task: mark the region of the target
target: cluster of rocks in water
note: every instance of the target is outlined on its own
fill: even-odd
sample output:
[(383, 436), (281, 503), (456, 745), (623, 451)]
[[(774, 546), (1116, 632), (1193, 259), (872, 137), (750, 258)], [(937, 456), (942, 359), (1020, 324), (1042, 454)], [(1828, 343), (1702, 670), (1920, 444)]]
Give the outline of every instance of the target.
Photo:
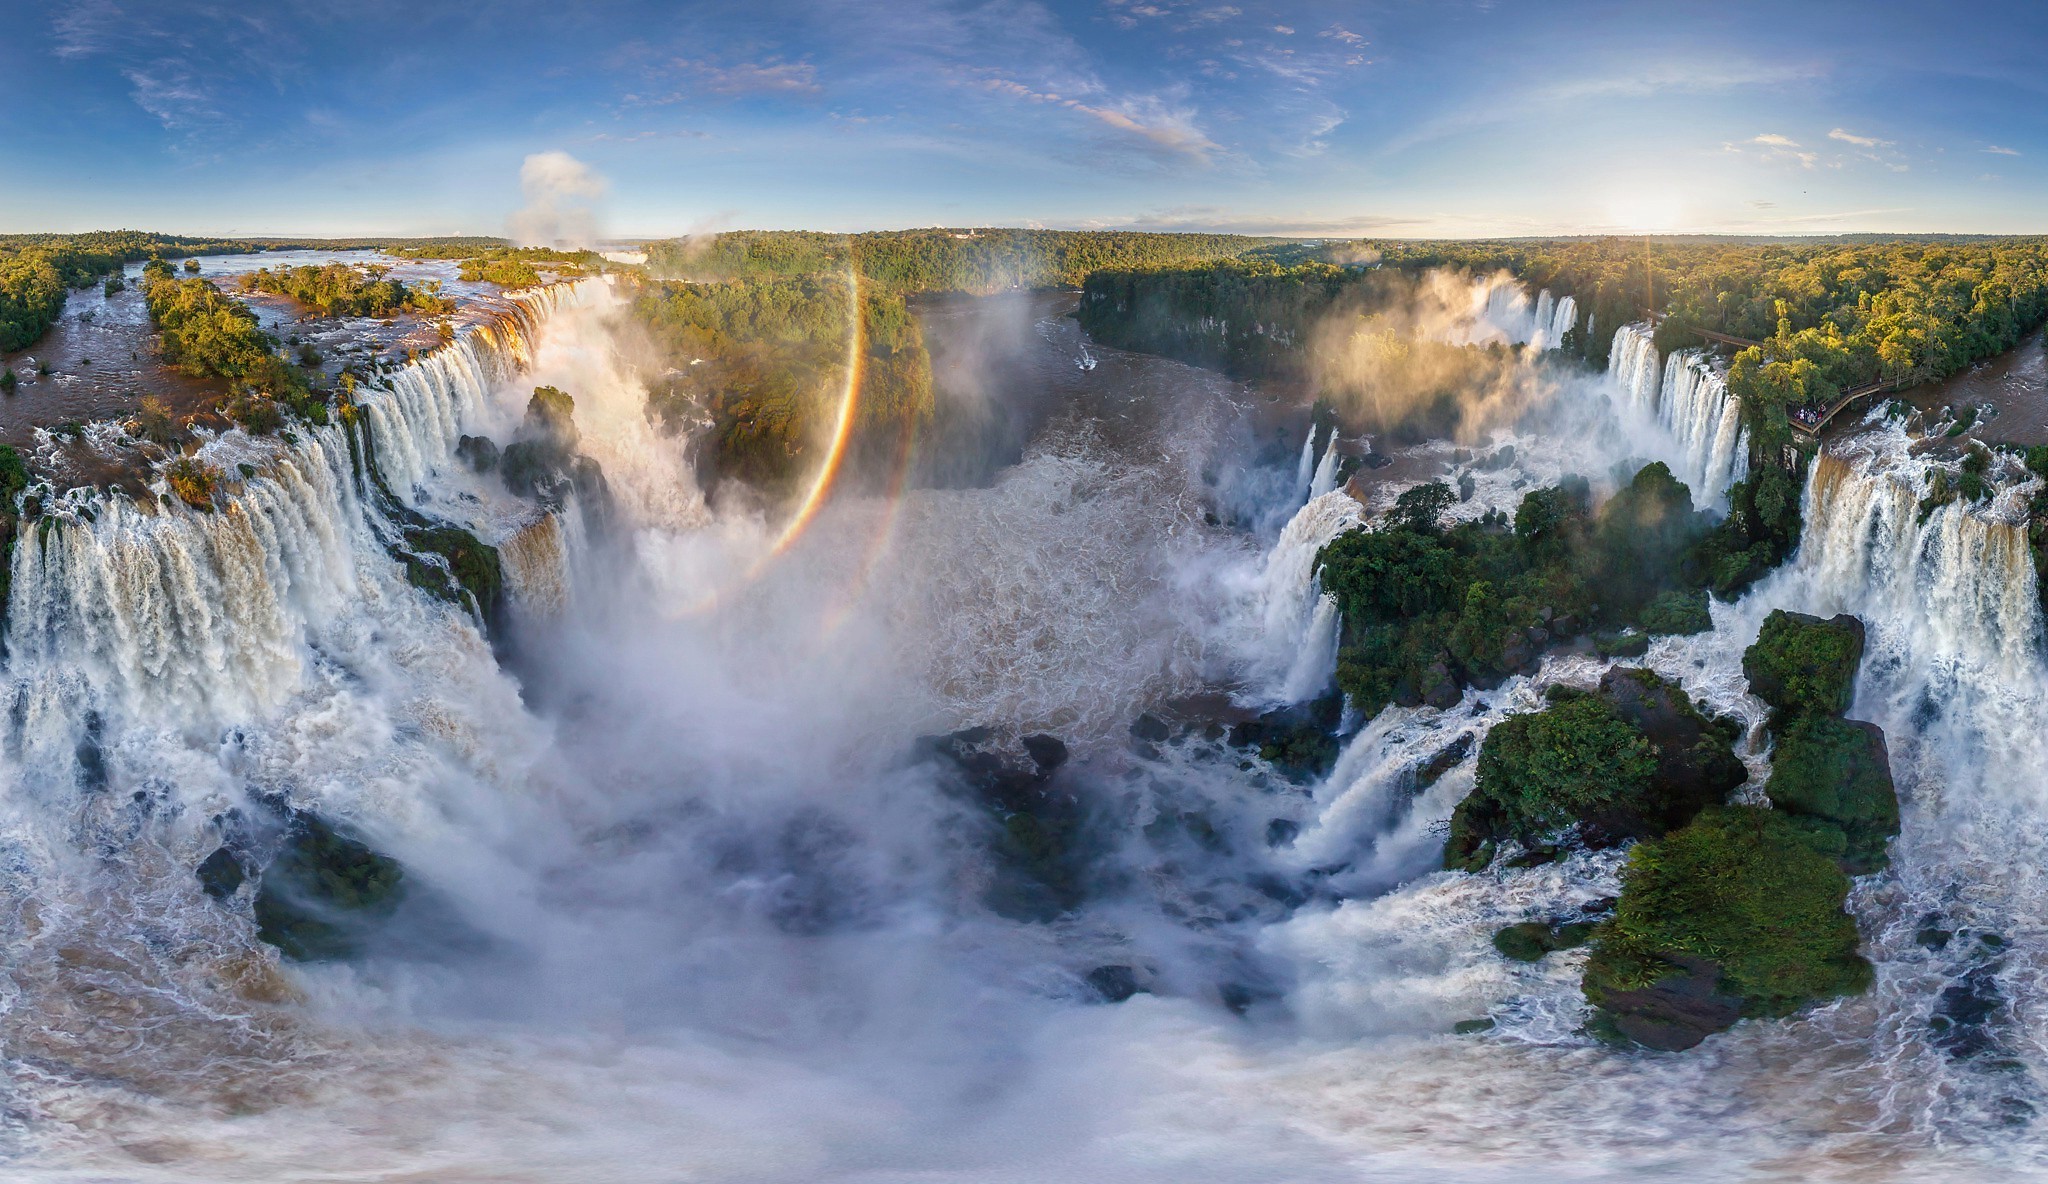
[(409, 894), (403, 867), (317, 813), (292, 806), (278, 798), (258, 798), (253, 812), (232, 811), (218, 820), (223, 842), (195, 869), (201, 888), (208, 896), (230, 907), (246, 896), (259, 939), (277, 948), (286, 958), (300, 962), (350, 958), (361, 952), (365, 938), (393, 916)]
[(1595, 848), (1633, 842), (1620, 895), (1597, 925), (1579, 916), (1518, 923), (1496, 934), (1496, 948), (1511, 958), (1529, 960), (1591, 941), (1583, 982), (1596, 1036), (1655, 1049), (1685, 1049), (1749, 1016), (1786, 1016), (1810, 1003), (1864, 990), (1873, 972), (1858, 952), (1858, 932), (1843, 908), (1851, 877), (1881, 870), (1900, 819), (1881, 728), (1844, 719), (1865, 645), (1862, 624), (1849, 615), (1826, 620), (1779, 611), (1771, 615), (1743, 660), (1751, 691), (1770, 706), (1774, 772), (1764, 789), (1770, 805), (1734, 803), (1729, 796), (1748, 779), (1732, 748), (1740, 725), (1708, 717), (1678, 689), (1645, 669), (1611, 668), (1595, 693), (1554, 690), (1549, 708), (1498, 724), (1482, 748), (1474, 792), (1458, 807), (1446, 847), (1446, 866), (1471, 870), (1550, 859), (1566, 846)]

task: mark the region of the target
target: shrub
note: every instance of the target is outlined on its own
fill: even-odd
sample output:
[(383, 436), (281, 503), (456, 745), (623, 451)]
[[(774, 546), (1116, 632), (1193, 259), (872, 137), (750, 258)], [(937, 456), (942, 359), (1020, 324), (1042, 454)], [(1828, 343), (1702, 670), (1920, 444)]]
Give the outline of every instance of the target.
[(1864, 628), (1857, 618), (1844, 614), (1828, 620), (1774, 609), (1761, 628), (1757, 641), (1744, 652), (1743, 668), (1753, 693), (1776, 709), (1787, 714), (1841, 714), (1849, 708), (1864, 647)]
[(165, 469), (166, 480), (172, 492), (188, 505), (204, 511), (210, 511), (214, 508), (212, 499), (221, 477), (219, 471), (209, 464), (192, 457), (179, 457)]
[(1445, 850), (1445, 866), (1475, 871), (1488, 865), (1497, 841), (1511, 837), (1528, 843), (1590, 817), (1640, 811), (1650, 797), (1656, 758), (1649, 741), (1599, 696), (1585, 696), (1504, 720), (1486, 735), (1477, 764), (1475, 790), (1456, 808)]
[(1654, 598), (1638, 616), (1638, 621), (1645, 633), (1665, 635), (1692, 635), (1710, 631), (1712, 627), (1707, 591), (1702, 587), (1667, 591)]
[(1701, 959), (1718, 969), (1720, 991), (1741, 998), (1743, 1015), (1784, 1016), (1811, 1001), (1862, 992), (1871, 983), (1872, 968), (1857, 952), (1858, 934), (1853, 920), (1842, 910), (1850, 882), (1837, 866), (1811, 847), (1800, 827), (1780, 812), (1736, 805), (1705, 810), (1689, 826), (1632, 850), (1614, 915), (1598, 932), (1584, 980), (1588, 1000), (1599, 1007), (1619, 992), (1645, 990), (1682, 973), (1674, 959)]
[(1860, 875), (1880, 870), (1886, 863), (1886, 842), (1900, 832), (1899, 808), (1883, 733), (1877, 726), (1820, 715), (1797, 718), (1778, 735), (1767, 791), (1774, 806), (1821, 828), (1828, 847), (1839, 847), (1844, 870)]

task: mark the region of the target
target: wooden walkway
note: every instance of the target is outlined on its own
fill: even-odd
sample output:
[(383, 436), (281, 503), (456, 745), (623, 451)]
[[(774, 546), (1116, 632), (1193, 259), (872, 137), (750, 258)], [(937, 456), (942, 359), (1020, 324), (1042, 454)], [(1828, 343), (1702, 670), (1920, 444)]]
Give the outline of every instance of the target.
[(1816, 423), (1809, 425), (1800, 422), (1796, 417), (1791, 419), (1791, 425), (1795, 432), (1809, 439), (1816, 439), (1832, 418), (1858, 400), (1883, 391), (1888, 387), (1884, 381), (1878, 381), (1842, 392), (1824, 411)]
[(1759, 341), (1728, 335), (1705, 329), (1694, 329), (1693, 332), (1711, 341), (1741, 348), (1760, 347), (1763, 343)]

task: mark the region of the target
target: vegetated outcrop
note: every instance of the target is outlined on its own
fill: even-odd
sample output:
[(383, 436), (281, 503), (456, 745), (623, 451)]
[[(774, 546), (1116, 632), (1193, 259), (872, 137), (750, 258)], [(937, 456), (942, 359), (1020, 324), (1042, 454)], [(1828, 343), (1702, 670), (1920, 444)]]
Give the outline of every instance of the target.
[(1388, 703), (1449, 708), (1469, 685), (1489, 689), (1511, 675), (1533, 673), (1546, 650), (1592, 632), (1607, 656), (1640, 656), (1653, 634), (1691, 634), (1711, 627), (1705, 579), (1708, 559), (1723, 542), (1722, 527), (1693, 509), (1690, 492), (1661, 462), (1645, 466), (1596, 512), (1588, 483), (1575, 477), (1527, 494), (1511, 519), (1499, 512), (1446, 528), (1440, 520), (1457, 496), (1446, 484), (1434, 483), (1408, 489), (1382, 519), (1333, 539), (1317, 559), (1322, 587), (1336, 597), (1343, 620), (1337, 682), (1363, 717), (1371, 717)]
[(1614, 915), (1596, 934), (1583, 983), (1597, 1033), (1658, 1049), (1684, 1049), (1746, 1017), (1788, 1015), (1810, 1003), (1865, 990), (1873, 972), (1857, 951), (1856, 926), (1843, 910), (1852, 875), (1878, 871), (1885, 865), (1885, 843), (1899, 831), (1898, 808), (1881, 729), (1845, 719), (1864, 645), (1863, 625), (1848, 615), (1827, 620), (1779, 611), (1772, 613), (1743, 659), (1753, 692), (1772, 706), (1773, 772), (1766, 789), (1772, 806), (1709, 807), (1684, 827), (1632, 850)]
[(346, 405), (341, 413), (359, 494), (374, 498), (390, 528), (382, 540), (387, 553), (401, 565), (410, 584), (469, 613), (487, 634), (495, 637), (500, 631), (505, 603), (505, 583), (500, 552), (459, 525), (422, 513), (404, 504), (390, 490), (376, 464), (375, 442), (368, 420)]
[(249, 880), (255, 883), (250, 903), (259, 939), (276, 947), (288, 960), (305, 961), (344, 959), (360, 954), (365, 934), (391, 917), (407, 896), (404, 868), (315, 812), (278, 806), (274, 814), (251, 824), (235, 813), (224, 819), (224, 842), (195, 869), (204, 893), (223, 902), (234, 900)]
[(1647, 669), (1610, 669), (1596, 693), (1565, 693), (1542, 711), (1512, 716), (1491, 729), (1481, 747), (1473, 792), (1456, 807), (1444, 853), (1446, 867), (1476, 871), (1487, 867), (1511, 840), (1527, 853), (1523, 858), (1543, 858), (1565, 845), (1604, 847), (1666, 835), (1746, 781), (1746, 771), (1732, 749), (1740, 729), (1731, 722), (1708, 719), (1674, 686)]
[(1684, 1049), (1748, 1016), (1786, 1016), (1815, 1000), (1862, 992), (1871, 982), (1872, 968), (1857, 953), (1858, 933), (1843, 908), (1850, 883), (1833, 862), (1812, 847), (1807, 832), (1781, 811), (1741, 805), (1711, 808), (1666, 838), (1641, 844), (1631, 852), (1614, 915), (1596, 934), (1583, 981), (1587, 999), (1596, 1009), (1593, 1031), (1659, 1050)]
[(1290, 780), (1305, 784), (1327, 775), (1334, 766), (1341, 748), (1338, 733), (1343, 714), (1343, 695), (1333, 694), (1307, 702), (1273, 709), (1254, 719), (1232, 725), (1227, 733), (1231, 745), (1254, 750)]

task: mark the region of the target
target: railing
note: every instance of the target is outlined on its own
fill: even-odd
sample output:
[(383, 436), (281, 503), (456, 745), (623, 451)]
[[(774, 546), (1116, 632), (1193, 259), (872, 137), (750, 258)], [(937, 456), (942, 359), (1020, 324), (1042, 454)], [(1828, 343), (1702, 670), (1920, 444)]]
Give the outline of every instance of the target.
[(1790, 421), (1795, 431), (1810, 438), (1817, 437), (1834, 416), (1857, 400), (1884, 391), (1888, 384), (1881, 380), (1840, 393), (1828, 406), (1814, 424), (1801, 423), (1796, 417)]

